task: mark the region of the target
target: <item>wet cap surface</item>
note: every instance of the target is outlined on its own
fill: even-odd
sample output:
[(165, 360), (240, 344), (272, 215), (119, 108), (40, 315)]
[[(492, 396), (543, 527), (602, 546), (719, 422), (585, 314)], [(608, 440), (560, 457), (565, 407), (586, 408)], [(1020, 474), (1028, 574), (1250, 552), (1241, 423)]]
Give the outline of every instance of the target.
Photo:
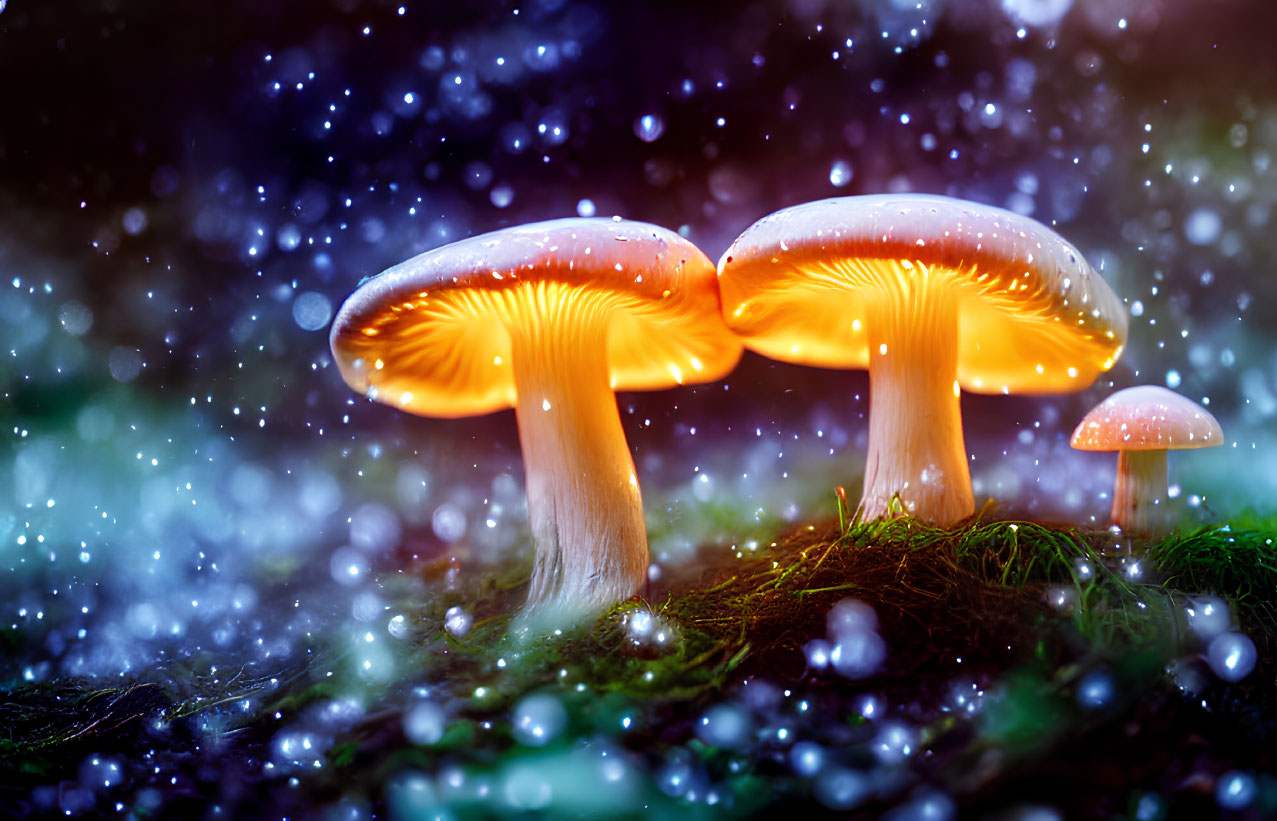
[(926, 195), (874, 195), (827, 199), (785, 209), (758, 221), (740, 236), (719, 261), (719, 277), (726, 322), (745, 338), (746, 346), (773, 358), (827, 367), (862, 368), (869, 364), (868, 333), (878, 293), (925, 281), (959, 304), (958, 379), (964, 389), (982, 393), (1071, 391), (1081, 389), (1114, 364), (1127, 337), (1127, 315), (1119, 299), (1073, 246), (1043, 224), (1007, 211), (957, 199)]
[(1195, 402), (1165, 388), (1157, 386), (1137, 386), (1114, 393), (1086, 415), (1074, 431), (1070, 445), (1075, 449), (1097, 451), (1187, 449), (1216, 446), (1223, 443), (1222, 429), (1213, 415)]
[(553, 323), (556, 335), (572, 335), (574, 328), (593, 323), (604, 323), (611, 385), (616, 390), (653, 389), (717, 379), (733, 368), (742, 347), (721, 321), (714, 266), (697, 247), (669, 230), (644, 223), (606, 219), (564, 219), (518, 226), (462, 240), (416, 256), (363, 283), (339, 310), (329, 339), (342, 376), (354, 390), (421, 415), (452, 417), (485, 413), (513, 406), (516, 398), (511, 360), (510, 328), (537, 321)]

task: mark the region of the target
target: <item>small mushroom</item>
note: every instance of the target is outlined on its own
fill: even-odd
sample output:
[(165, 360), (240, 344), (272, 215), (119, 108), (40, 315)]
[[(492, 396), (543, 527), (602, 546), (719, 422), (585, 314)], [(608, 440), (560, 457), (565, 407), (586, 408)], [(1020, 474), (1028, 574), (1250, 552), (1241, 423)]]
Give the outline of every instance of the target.
[(1090, 451), (1119, 451), (1111, 514), (1112, 522), (1130, 535), (1148, 537), (1163, 535), (1168, 530), (1167, 497), (1168, 483), (1167, 450), (1210, 447), (1222, 444), (1223, 436), (1219, 423), (1206, 409), (1179, 394), (1159, 386), (1137, 386), (1114, 393), (1090, 411), (1073, 431), (1071, 446), (1076, 449)]
[(514, 407), (525, 467), (528, 506), (535, 556), (527, 607), (543, 627), (559, 626), (601, 610), (634, 594), (646, 577), (649, 558), (639, 485), (618, 413), (614, 391), (655, 389), (719, 379), (736, 365), (742, 346), (722, 323), (714, 267), (698, 248), (671, 231), (643, 223), (602, 219), (566, 219), (513, 227), (467, 239), (416, 256), (363, 283), (344, 303), (331, 327), (331, 347), (343, 378), (354, 389), (413, 414), (459, 418)]
[(725, 320), (752, 349), (775, 359), (832, 368), (868, 368), (870, 379), (869, 442), (859, 517), (870, 520), (891, 514), (896, 495), (908, 514), (945, 526), (973, 514), (974, 505), (960, 416), (959, 389), (983, 393), (1049, 393), (1081, 390), (1116, 362), (1126, 338), (1127, 318), (1119, 300), (1074, 247), (1041, 223), (1003, 210), (951, 198), (922, 195), (876, 195), (828, 199), (781, 210), (752, 225), (731, 245), (718, 264)]

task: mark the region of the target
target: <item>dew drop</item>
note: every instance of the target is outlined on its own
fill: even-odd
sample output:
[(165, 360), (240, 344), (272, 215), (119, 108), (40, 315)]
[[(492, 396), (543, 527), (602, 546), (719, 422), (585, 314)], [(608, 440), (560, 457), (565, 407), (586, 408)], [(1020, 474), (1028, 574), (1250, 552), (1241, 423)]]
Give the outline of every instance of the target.
[(511, 722), (511, 731), (516, 740), (523, 745), (536, 747), (545, 746), (557, 738), (567, 725), (567, 712), (561, 701), (556, 697), (546, 692), (527, 696), (517, 703), (514, 709)]
[(66, 332), (74, 336), (80, 336), (86, 333), (92, 326), (94, 317), (91, 309), (85, 304), (73, 300), (62, 304), (59, 309), (58, 318), (61, 325)]
[(798, 741), (791, 749), (789, 755), (790, 768), (798, 775), (804, 777), (814, 777), (820, 770), (824, 763), (824, 750), (819, 744), (809, 741)]
[(1257, 660), (1257, 650), (1252, 640), (1244, 634), (1229, 632), (1216, 636), (1210, 643), (1207, 653), (1207, 660), (1213, 672), (1221, 679), (1231, 682), (1240, 681), (1252, 672)]
[(125, 211), (122, 220), (122, 226), (126, 234), (133, 236), (141, 234), (146, 228), (148, 224), (148, 218), (146, 213), (141, 207), (132, 207)]
[(403, 722), (404, 734), (412, 743), (426, 746), (435, 744), (443, 737), (447, 724), (447, 717), (442, 707), (434, 702), (424, 702), (416, 705), (405, 714)]
[(492, 204), (498, 208), (505, 208), (512, 204), (515, 197), (514, 189), (508, 184), (502, 183), (492, 188), (489, 194), (489, 198)]
[(1095, 709), (1104, 707), (1111, 702), (1114, 694), (1114, 688), (1112, 680), (1108, 674), (1103, 671), (1097, 670), (1088, 674), (1079, 682), (1076, 695), (1078, 701), (1083, 707)]
[(1257, 784), (1255, 778), (1250, 774), (1238, 771), (1229, 771), (1222, 774), (1216, 782), (1216, 801), (1221, 807), (1231, 810), (1240, 810), (1250, 805), (1257, 795)]
[(467, 522), (466, 514), (458, 507), (451, 503), (444, 503), (435, 510), (431, 522), (433, 531), (438, 538), (447, 543), (452, 543), (461, 539), (465, 533)]
[(1203, 246), (1213, 244), (1221, 233), (1222, 222), (1220, 215), (1216, 212), (1207, 208), (1198, 208), (1191, 212), (1184, 223), (1184, 233), (1189, 242), (1195, 245)]
[(298, 295), (292, 306), (292, 316), (297, 325), (305, 330), (313, 331), (325, 328), (332, 316), (332, 304), (326, 295), (313, 291), (307, 291)]
[(301, 232), (297, 226), (291, 223), (289, 223), (280, 227), (276, 233), (276, 244), (279, 249), (286, 252), (294, 250), (300, 245), (302, 238)]
[(699, 739), (707, 744), (728, 749), (739, 749), (748, 744), (753, 731), (753, 722), (748, 712), (743, 706), (731, 703), (717, 705), (706, 711), (696, 725), (696, 734)]
[(1192, 600), (1186, 609), (1189, 626), (1204, 640), (1212, 639), (1216, 636), (1226, 632), (1231, 624), (1231, 614), (1228, 604), (1223, 600), (1214, 596), (1206, 596)]
[(659, 139), (665, 131), (665, 124), (662, 118), (654, 114), (644, 114), (636, 119), (633, 124), (634, 134), (643, 142), (650, 143)]
[(844, 187), (850, 183), (854, 175), (854, 170), (850, 163), (845, 160), (839, 159), (834, 162), (831, 167), (829, 173), (829, 182), (835, 187), (839, 188)]
[(816, 798), (826, 807), (838, 811), (846, 811), (861, 803), (871, 794), (872, 786), (866, 776), (858, 771), (843, 767), (831, 767), (822, 772), (816, 782), (813, 789)]
[(473, 616), (458, 605), (448, 608), (445, 614), (445, 628), (450, 635), (457, 638), (464, 637), (469, 631), (473, 622)]
[(108, 360), (108, 365), (111, 376), (117, 381), (127, 383), (137, 378), (142, 368), (142, 359), (140, 354), (136, 349), (123, 346), (117, 346), (111, 350)]

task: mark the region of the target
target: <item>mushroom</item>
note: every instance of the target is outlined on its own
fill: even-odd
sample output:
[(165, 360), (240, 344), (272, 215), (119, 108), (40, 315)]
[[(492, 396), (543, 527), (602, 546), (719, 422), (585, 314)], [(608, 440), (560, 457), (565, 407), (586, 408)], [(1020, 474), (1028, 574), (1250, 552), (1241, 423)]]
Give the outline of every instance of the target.
[(1223, 434), (1220, 425), (1210, 412), (1186, 397), (1159, 386), (1137, 386), (1114, 393), (1090, 411), (1073, 431), (1071, 446), (1078, 450), (1119, 452), (1111, 515), (1112, 523), (1130, 535), (1148, 537), (1163, 535), (1168, 529), (1166, 506), (1168, 485), (1167, 450), (1210, 447), (1222, 444)]
[(1082, 390), (1119, 358), (1126, 336), (1127, 318), (1118, 299), (1073, 246), (1037, 221), (996, 208), (946, 197), (922, 195), (872, 195), (828, 199), (787, 208), (756, 222), (735, 241), (719, 261), (719, 280), (725, 319), (751, 349), (776, 359), (831, 368), (868, 368), (870, 381), (869, 441), (859, 517), (872, 520), (901, 511), (943, 526), (972, 515), (974, 504), (960, 418), (959, 389), (983, 393), (1047, 393)]
[(676, 234), (653, 225), (616, 219), (565, 219), (513, 227), (459, 241), (416, 256), (363, 283), (343, 304), (332, 326), (330, 342), (340, 372), (350, 387), (411, 414), (456, 418), (514, 407), (525, 468), (528, 511), (535, 553), (527, 610), (548, 627), (571, 622), (633, 595), (645, 579), (649, 560), (639, 485), (617, 409), (614, 390), (643, 390), (716, 380), (733, 369), (742, 347), (721, 320), (714, 265), (698, 248)]

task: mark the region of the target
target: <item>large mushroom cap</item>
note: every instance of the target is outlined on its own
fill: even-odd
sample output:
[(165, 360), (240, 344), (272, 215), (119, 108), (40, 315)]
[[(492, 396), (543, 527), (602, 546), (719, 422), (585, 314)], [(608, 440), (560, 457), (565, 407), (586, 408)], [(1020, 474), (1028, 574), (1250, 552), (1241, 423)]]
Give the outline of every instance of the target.
[(342, 376), (352, 388), (416, 414), (441, 417), (476, 415), (511, 407), (516, 401), (509, 329), (527, 322), (530, 304), (545, 317), (574, 315), (607, 322), (607, 360), (613, 389), (660, 389), (678, 384), (712, 381), (728, 373), (740, 357), (741, 344), (722, 324), (714, 265), (697, 247), (671, 231), (650, 224), (601, 218), (556, 220), (513, 227), (462, 240), (414, 257), (366, 281), (339, 309), (329, 340)]
[(1091, 451), (1124, 451), (1190, 449), (1222, 445), (1223, 437), (1221, 426), (1209, 411), (1186, 397), (1159, 386), (1138, 386), (1115, 392), (1083, 417), (1073, 434), (1070, 445), (1075, 449)]
[(958, 304), (958, 382), (967, 390), (986, 393), (1047, 393), (1082, 389), (1115, 363), (1125, 341), (1128, 321), (1119, 299), (1073, 246), (1041, 223), (1007, 211), (938, 195), (871, 195), (828, 199), (784, 209), (755, 223), (734, 242), (719, 262), (719, 278), (726, 322), (755, 350), (773, 358), (827, 367), (863, 368), (868, 366), (867, 298), (885, 289), (899, 289), (909, 277), (926, 276)]

